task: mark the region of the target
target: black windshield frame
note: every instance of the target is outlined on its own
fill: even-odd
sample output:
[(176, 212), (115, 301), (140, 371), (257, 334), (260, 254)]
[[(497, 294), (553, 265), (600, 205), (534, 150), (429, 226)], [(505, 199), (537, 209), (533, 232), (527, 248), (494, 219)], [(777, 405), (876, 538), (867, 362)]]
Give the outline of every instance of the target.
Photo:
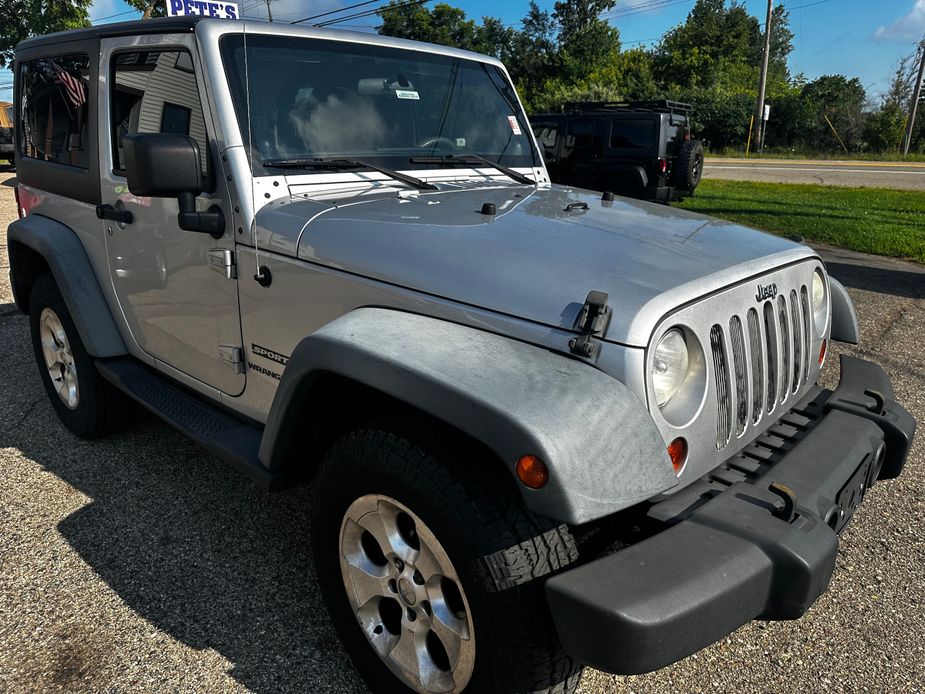
[[(535, 148), (529, 122), (505, 73), (496, 64), (450, 55), (370, 44), (309, 37), (284, 36), (248, 33), (246, 38), (248, 81), (244, 73), (244, 34), (225, 35), (219, 45), (240, 131), (255, 175), (276, 175), (282, 172), (267, 166), (263, 162), (283, 159), (329, 157), (358, 158), (395, 170), (428, 168), (410, 161), (412, 157), (446, 154), (453, 144), (461, 151), (471, 152), (474, 148), (462, 138), (435, 137), (436, 144), (420, 147), (429, 140), (424, 136), (398, 146), (356, 152), (279, 151), (277, 142), (267, 142), (268, 136), (277, 136), (283, 115), (293, 116), (279, 105), (267, 116), (268, 100), (286, 98), (286, 89), (297, 97), (307, 89), (299, 88), (299, 81), (312, 72), (305, 64), (322, 62), (328, 58), (340, 65), (368, 66), (406, 64), (415, 91), (422, 93), (416, 100), (421, 106), (426, 98), (425, 69), (414, 72), (413, 65), (420, 65), (435, 72), (442, 70), (464, 75), (471, 83), (478, 79), (483, 98), (490, 98), (497, 113), (504, 113), (507, 138), (502, 144), (498, 115), (494, 112), (492, 122), (495, 151), (477, 151), (479, 155), (510, 168), (535, 168), (540, 160)], [(259, 77), (270, 70), (268, 66), (282, 66), (283, 62), (271, 60), (275, 50), (280, 56), (304, 51), (305, 60), (303, 66), (289, 66), (287, 73), (295, 84), (277, 82), (277, 87)], [(473, 115), (460, 107), (459, 89), (452, 83), (445, 83), (444, 107), (453, 109), (451, 116), (473, 119)], [(247, 109), (246, 83), (251, 87), (250, 114)], [(269, 116), (278, 126), (271, 129), (265, 124)], [(253, 117), (254, 132), (248, 132), (250, 118)], [(411, 127), (417, 127), (422, 121), (415, 117)], [(395, 92), (399, 86), (393, 83), (387, 86)], [(398, 81), (409, 79), (400, 71)], [(307, 59), (322, 56), (321, 62)], [(364, 95), (358, 81), (357, 92)]]

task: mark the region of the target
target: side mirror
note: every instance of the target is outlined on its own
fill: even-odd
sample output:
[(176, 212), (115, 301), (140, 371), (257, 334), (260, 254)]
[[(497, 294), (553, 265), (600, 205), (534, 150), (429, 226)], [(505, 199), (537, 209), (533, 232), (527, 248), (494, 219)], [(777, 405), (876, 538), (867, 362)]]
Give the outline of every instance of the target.
[(153, 133), (132, 133), (125, 136), (123, 140), (126, 174), (129, 190), (135, 195), (151, 197), (177, 197), (179, 210), (178, 225), (183, 230), (210, 234), (215, 238), (222, 238), (225, 230), (225, 221), (220, 207), (214, 205), (206, 212), (195, 212), (195, 199), (202, 191), (201, 159), (198, 143), (189, 136), (177, 134)]

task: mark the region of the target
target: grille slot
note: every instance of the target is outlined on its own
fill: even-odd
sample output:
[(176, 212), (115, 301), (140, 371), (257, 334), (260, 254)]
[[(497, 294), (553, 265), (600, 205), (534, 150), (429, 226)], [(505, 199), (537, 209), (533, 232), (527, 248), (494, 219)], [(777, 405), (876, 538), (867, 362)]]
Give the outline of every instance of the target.
[(810, 323), (810, 315), (807, 286), (801, 287), (801, 302), (803, 323), (803, 337), (804, 345), (803, 354), (804, 358), (803, 375), (802, 383), (806, 384), (808, 380), (810, 364), (810, 346), (811, 342)]
[(800, 309), (800, 305), (798, 301), (796, 292), (795, 290), (790, 292), (790, 310), (793, 340), (793, 369), (791, 389), (791, 393), (796, 393), (801, 383), (801, 374), (803, 362), (802, 355), (803, 354), (802, 323), (799, 316)]
[(714, 324), (709, 332), (717, 403), (716, 445), (719, 451), (729, 446), (734, 424), (736, 437), (744, 436), (751, 420), (753, 426), (759, 422), (763, 413), (771, 413), (808, 381), (810, 373), (810, 346), (811, 342), (808, 288), (804, 285), (788, 294), (782, 294), (775, 300), (766, 301), (761, 309), (750, 308), (744, 316), (730, 316), (727, 334), (722, 324)]
[(729, 376), (722, 327), (717, 324), (712, 327), (710, 337), (716, 383), (717, 409), (717, 434), (716, 445), (718, 450), (725, 448), (731, 437), (731, 394), (729, 384)]
[(766, 409), (768, 413), (772, 411), (776, 403), (778, 364), (777, 356), (778, 352), (777, 345), (777, 332), (773, 306), (770, 302), (766, 302), (763, 307), (765, 332), (767, 375), (767, 402)]
[(748, 390), (747, 369), (743, 331), (741, 319), (737, 316), (733, 316), (730, 320), (730, 335), (732, 346), (733, 363), (735, 376), (736, 410), (736, 435), (741, 437), (744, 432), (748, 421)]
[(763, 400), (764, 372), (764, 364), (761, 335), (758, 314), (753, 307), (747, 312), (747, 317), (752, 375), (752, 422), (757, 423), (761, 417)]
[(791, 347), (791, 336), (785, 296), (781, 295), (778, 299), (778, 316), (780, 327), (780, 340), (781, 350), (779, 363), (780, 367), (780, 378), (779, 399), (782, 404), (787, 397), (791, 363), (790, 359)]

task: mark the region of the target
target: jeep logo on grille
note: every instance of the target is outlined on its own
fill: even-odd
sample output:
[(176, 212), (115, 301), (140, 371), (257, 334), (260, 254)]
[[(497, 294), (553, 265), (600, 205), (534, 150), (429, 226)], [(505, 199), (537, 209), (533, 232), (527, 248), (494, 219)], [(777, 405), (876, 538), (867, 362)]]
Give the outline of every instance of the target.
[(778, 294), (778, 289), (776, 283), (772, 283), (765, 286), (758, 285), (757, 290), (756, 301), (761, 302), (768, 299), (774, 299)]

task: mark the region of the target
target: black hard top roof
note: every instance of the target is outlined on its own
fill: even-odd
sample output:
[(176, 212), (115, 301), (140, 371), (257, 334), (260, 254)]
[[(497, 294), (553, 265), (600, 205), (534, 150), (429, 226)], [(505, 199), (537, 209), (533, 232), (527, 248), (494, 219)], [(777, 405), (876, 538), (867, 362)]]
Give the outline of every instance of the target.
[(150, 34), (191, 32), (195, 30), (195, 26), (206, 17), (198, 16), (184, 16), (180, 17), (167, 17), (114, 23), (49, 34), (24, 40), (17, 45), (17, 51), (31, 49), (43, 46), (81, 40)]

